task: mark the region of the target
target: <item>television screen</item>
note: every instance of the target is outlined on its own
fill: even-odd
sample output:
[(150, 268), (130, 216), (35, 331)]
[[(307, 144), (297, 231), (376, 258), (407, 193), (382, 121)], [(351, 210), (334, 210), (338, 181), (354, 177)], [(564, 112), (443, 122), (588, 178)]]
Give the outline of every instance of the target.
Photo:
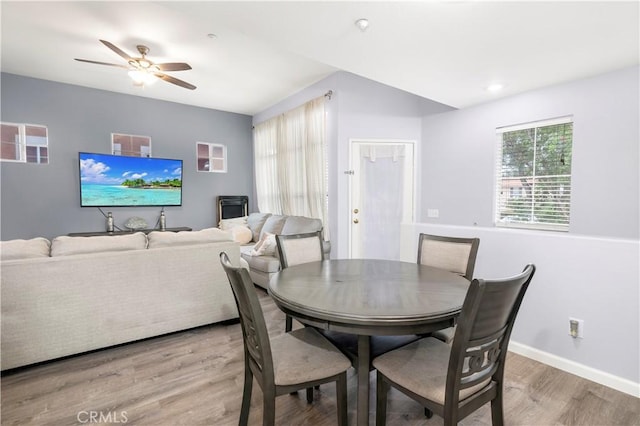
[(79, 157), (80, 189), (81, 207), (120, 207), (143, 206), (180, 206), (182, 202), (182, 160), (144, 157), (134, 157), (80, 152)]

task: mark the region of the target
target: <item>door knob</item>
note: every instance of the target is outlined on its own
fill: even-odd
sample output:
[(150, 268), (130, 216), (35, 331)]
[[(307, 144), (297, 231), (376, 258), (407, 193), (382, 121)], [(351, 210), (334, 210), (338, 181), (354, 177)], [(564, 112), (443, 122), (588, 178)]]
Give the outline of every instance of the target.
[(357, 208), (353, 210), (353, 213), (357, 214), (358, 212), (359, 214), (359, 210)]
[(356, 217), (354, 220), (353, 218), (353, 223), (358, 224), (359, 222), (359, 221)]

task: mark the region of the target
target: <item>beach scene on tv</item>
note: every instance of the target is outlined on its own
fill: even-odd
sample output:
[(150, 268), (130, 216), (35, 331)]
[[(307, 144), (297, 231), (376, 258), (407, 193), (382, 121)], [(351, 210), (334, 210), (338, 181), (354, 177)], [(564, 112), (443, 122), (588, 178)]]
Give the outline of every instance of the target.
[(119, 206), (176, 206), (181, 205), (182, 173), (182, 161), (180, 160), (98, 154), (80, 153), (80, 171), (81, 203), (83, 207), (92, 206), (96, 207)]

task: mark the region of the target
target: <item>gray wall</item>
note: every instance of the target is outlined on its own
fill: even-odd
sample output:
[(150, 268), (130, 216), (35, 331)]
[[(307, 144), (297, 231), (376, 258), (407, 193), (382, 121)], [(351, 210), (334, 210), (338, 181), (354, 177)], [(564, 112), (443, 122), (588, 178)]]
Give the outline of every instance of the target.
[[(152, 153), (154, 157), (183, 159), (183, 206), (166, 208), (167, 226), (187, 226), (200, 229), (216, 225), (215, 199), (219, 195), (253, 195), (253, 172), (251, 120), (250, 116), (120, 94), (3, 73), (1, 77), (1, 121), (46, 125), (49, 132), (50, 163), (46, 165), (1, 162), (1, 183), (0, 236), (2, 240), (43, 236), (48, 238), (73, 232), (104, 231), (105, 220), (97, 208), (81, 208), (79, 198), (78, 151), (110, 153), (110, 134), (114, 132), (150, 136), (152, 141)], [(228, 151), (228, 173), (212, 173), (196, 172), (196, 141), (226, 144)], [(116, 225), (121, 226), (131, 216), (141, 216), (151, 225), (155, 224), (160, 208), (109, 208), (113, 213)]]
[[(493, 226), (494, 174), (497, 138), (494, 130), (498, 127), (569, 115), (573, 115), (574, 125), (570, 234), (577, 234), (638, 239), (640, 235), (639, 100), (639, 67), (634, 67), (599, 76), (538, 90), (471, 108), (425, 117), (423, 121), (422, 180), (420, 186), (422, 201), (421, 222), (467, 226)], [(439, 219), (426, 218), (428, 208), (439, 209)]]
[[(538, 270), (522, 306), (512, 337), (512, 346), (528, 356), (636, 395), (640, 381), (640, 260), (639, 255), (640, 187), (640, 110), (640, 68), (634, 67), (598, 76), (538, 90), (474, 107), (423, 118), (422, 180), (419, 189), (422, 193), (421, 222), (404, 227), (405, 260), (414, 259), (417, 236), (420, 232), (464, 236), (476, 236), (481, 239), (475, 273), (479, 277), (499, 277), (518, 273), (528, 262), (536, 263)], [(495, 228), (493, 224), (496, 127), (556, 117), (573, 114), (574, 123), (571, 218), (569, 233)], [(572, 339), (568, 334), (570, 316), (584, 320), (585, 339)], [(427, 208), (439, 209), (439, 219), (427, 218)]]
[[(591, 78), (550, 87), (460, 110), (456, 110), (347, 73), (337, 73), (255, 116), (254, 122), (262, 121), (333, 89), (334, 97), (327, 105), (330, 146), (330, 199), (333, 257), (346, 257), (348, 237), (348, 176), (342, 173), (348, 169), (349, 139), (364, 138), (414, 139), (418, 142), (418, 201), (420, 206), (416, 222), (402, 227), (402, 260), (414, 262), (418, 232), (481, 237), (476, 273), (480, 277), (499, 277), (517, 273), (529, 262), (537, 263), (538, 271), (521, 310), (512, 339), (512, 347), (525, 355), (632, 394), (636, 393), (640, 379), (639, 354), (640, 348), (639, 242), (640, 201), (639, 130), (639, 68), (635, 67)], [(573, 182), (572, 215), (570, 233), (499, 229), (493, 226), (493, 196), (496, 141), (495, 127), (555, 117), (574, 115)], [(585, 339), (572, 339), (568, 334), (569, 316), (585, 320)], [(427, 208), (439, 208), (439, 219), (427, 218)], [(610, 362), (613, 347), (616, 361)]]
[(453, 108), (350, 73), (340, 71), (254, 116), (253, 123), (258, 123), (302, 104), (331, 90), (334, 96), (326, 104), (329, 145), (329, 202), (330, 232), (332, 244), (331, 256), (335, 258), (344, 258), (348, 256), (348, 239), (350, 214), (349, 199), (349, 176), (343, 173), (349, 169), (349, 140), (354, 139), (396, 139), (417, 141), (418, 153), (420, 148), (422, 118), (427, 115), (453, 110)]

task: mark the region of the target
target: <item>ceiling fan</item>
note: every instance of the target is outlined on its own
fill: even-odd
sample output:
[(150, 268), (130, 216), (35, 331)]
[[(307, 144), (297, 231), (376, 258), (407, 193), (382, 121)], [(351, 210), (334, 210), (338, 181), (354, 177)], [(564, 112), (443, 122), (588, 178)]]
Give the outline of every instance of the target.
[(141, 57), (135, 57), (130, 56), (113, 44), (104, 40), (99, 41), (123, 58), (127, 61), (128, 65), (108, 63), (104, 62), (75, 58), (77, 61), (95, 64), (119, 67), (129, 70), (129, 74), (134, 81), (135, 85), (142, 86), (150, 84), (157, 79), (161, 79), (168, 82), (190, 90), (195, 90), (196, 86), (166, 74), (163, 72), (170, 71), (179, 71), (192, 69), (190, 65), (186, 63), (164, 63), (156, 64), (145, 57), (149, 51), (149, 47), (142, 45), (137, 45), (137, 49)]

